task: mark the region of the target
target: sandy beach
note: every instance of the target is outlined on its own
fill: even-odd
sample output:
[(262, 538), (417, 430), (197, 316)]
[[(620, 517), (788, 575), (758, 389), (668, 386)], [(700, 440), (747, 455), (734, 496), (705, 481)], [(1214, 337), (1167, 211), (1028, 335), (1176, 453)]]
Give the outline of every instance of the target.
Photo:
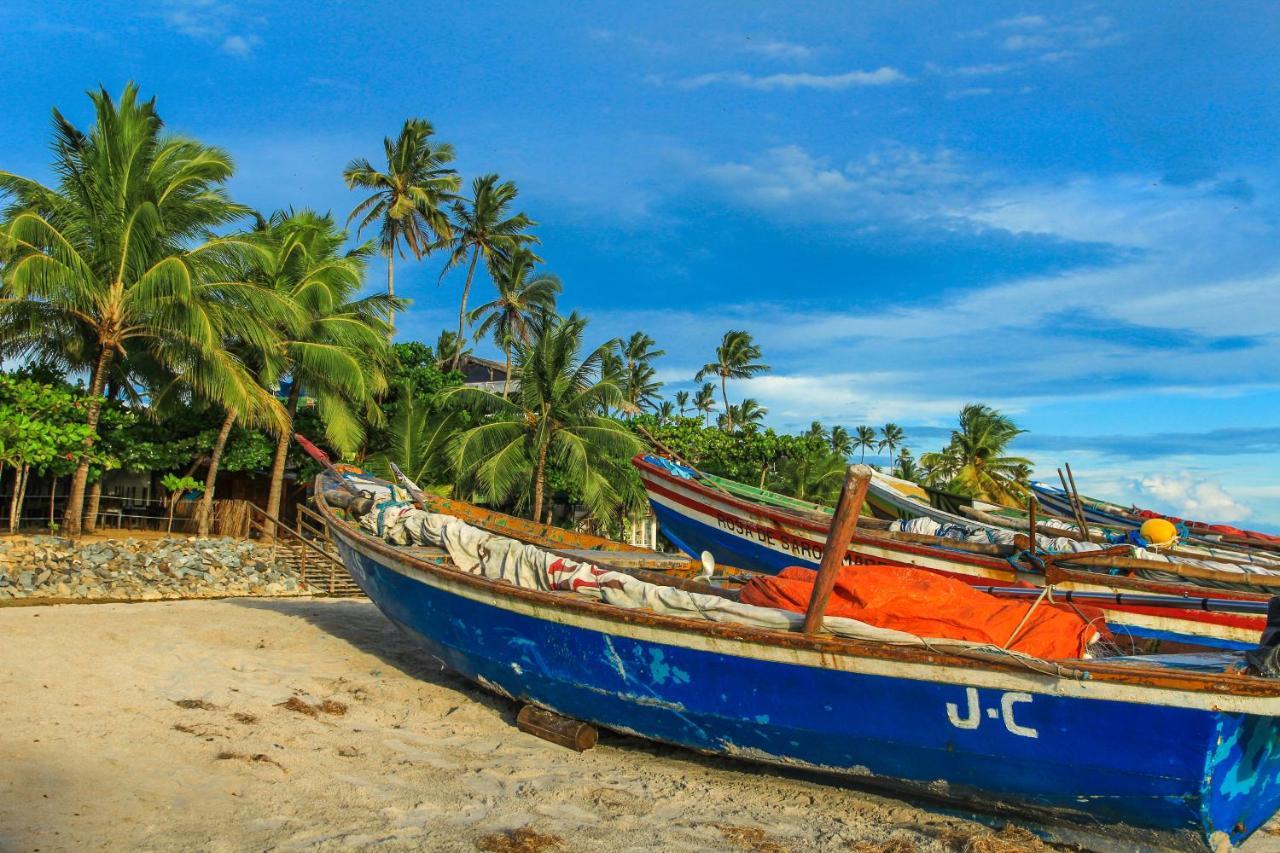
[(377, 844), (385, 849), (493, 850), (690, 849), (777, 851), (792, 849), (1001, 850), (1022, 849), (1028, 838), (1017, 828), (995, 833), (983, 824), (921, 809), (891, 798), (688, 753), (604, 731), (597, 749), (579, 755), (516, 730), (514, 703), (475, 689), (418, 653), (367, 601), (232, 600), (0, 608), (0, 678), (5, 686), (0, 718), (0, 849), (7, 851), (73, 849), (331, 849)]

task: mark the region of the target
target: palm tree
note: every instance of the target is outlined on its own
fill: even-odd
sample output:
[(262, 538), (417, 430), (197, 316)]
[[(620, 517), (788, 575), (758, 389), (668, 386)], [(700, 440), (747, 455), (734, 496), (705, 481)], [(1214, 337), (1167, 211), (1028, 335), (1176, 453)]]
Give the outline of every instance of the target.
[(769, 366), (759, 362), (761, 351), (747, 331), (731, 330), (724, 334), (722, 342), (716, 349), (716, 361), (708, 363), (701, 368), (695, 376), (695, 381), (701, 381), (707, 376), (716, 375), (720, 377), (722, 397), (726, 410), (727, 431), (733, 431), (734, 419), (730, 412), (727, 394), (727, 378), (745, 379), (770, 370)]
[(838, 425), (832, 427), (829, 438), (832, 451), (845, 460), (852, 451), (853, 447), (851, 438), (847, 429), (842, 426)]
[(530, 344), (516, 343), (514, 355), (522, 381), (509, 400), (480, 388), (457, 387), (444, 392), (446, 399), (455, 399), (481, 420), (479, 424), (456, 437), (451, 453), (463, 482), (474, 486), (486, 500), (528, 506), (533, 520), (542, 520), (549, 470), (601, 518), (623, 501), (614, 477), (642, 445), (623, 425), (598, 413), (621, 402), (620, 390), (612, 380), (599, 378), (604, 355), (615, 346), (611, 340), (580, 359), (585, 321), (576, 314), (564, 319), (553, 318)]
[(828, 438), (827, 431), (820, 421), (815, 420), (811, 422), (811, 426), (805, 434), (806, 436), (820, 439), (825, 442)]
[(461, 364), (472, 352), (471, 348), (467, 347), (465, 338), (460, 338), (453, 331), (443, 330), (438, 337), (435, 347), (435, 353), (436, 365), (442, 372), (457, 369), (456, 365)]
[[(54, 110), (55, 187), (0, 171), (0, 192), (10, 197), (0, 242), (5, 264), (0, 300), (0, 356), (45, 354), (65, 347), (60, 357), (89, 365), (88, 425), (97, 428), (105, 386), (115, 360), (128, 352), (144, 352), (157, 363), (180, 369), (182, 358), (213, 353), (221, 347), (219, 324), (211, 306), (239, 286), (203, 280), (198, 269), (203, 255), (219, 244), (212, 231), (244, 215), (245, 209), (231, 202), (224, 187), (234, 168), (225, 152), (182, 137), (163, 135), (154, 100), (139, 102), (137, 86), (128, 83), (117, 104), (103, 88), (91, 93), (96, 123), (85, 134)], [(80, 534), (91, 454), (84, 454), (73, 475), (63, 529), (72, 536)], [(222, 389), (230, 399), (235, 390), (229, 383)]]
[(655, 409), (655, 415), (659, 425), (663, 425), (670, 421), (676, 412), (673, 403), (667, 400), (663, 400)]
[(950, 443), (940, 452), (923, 454), (920, 459), (921, 466), (927, 470), (930, 485), (945, 485), (948, 490), (997, 503), (1018, 506), (1026, 492), (1023, 476), (1030, 468), (1030, 459), (1004, 455), (1010, 442), (1023, 432), (1009, 417), (986, 405), (970, 403), (960, 412), (959, 428), (952, 432)]
[(382, 416), (375, 400), (387, 390), (386, 370), (393, 355), (385, 333), (388, 313), (394, 301), (384, 293), (356, 299), (368, 261), (375, 249), (367, 243), (345, 252), (341, 249), (348, 235), (328, 216), (306, 210), (273, 214), (266, 231), (257, 238), (259, 275), (264, 284), (293, 301), (299, 319), (281, 330), (282, 342), (276, 357), (278, 376), (289, 376), (285, 428), (279, 436), (273, 461), (267, 511), (278, 518), (292, 427), (303, 389), (313, 398), (325, 427), (325, 439), (339, 452), (353, 452), (364, 439), (364, 422), (378, 423)]
[(894, 460), (894, 449), (902, 444), (905, 440), (905, 434), (901, 427), (893, 423), (887, 423), (882, 427), (881, 432), (882, 438), (877, 444), (878, 449), (887, 449), (890, 460)]
[(823, 503), (833, 502), (838, 497), (847, 469), (847, 464), (842, 456), (833, 452), (820, 454), (804, 453), (784, 460), (779, 471), (782, 483), (782, 490), (787, 494), (802, 500)]
[(655, 380), (656, 372), (651, 365), (652, 360), (665, 355), (665, 350), (654, 349), (656, 342), (644, 332), (635, 332), (627, 341), (618, 343), (618, 351), (623, 363), (622, 391), (626, 401), (628, 414), (636, 414), (646, 405), (653, 406), (655, 399), (663, 384)]
[(916, 482), (922, 478), (923, 473), (913, 456), (909, 448), (903, 447), (897, 459), (897, 463), (892, 472), (894, 476), (904, 480)]
[[(419, 260), (435, 246), (450, 239), (451, 229), (445, 207), (460, 187), (459, 176), (446, 165), (454, 159), (454, 148), (446, 143), (435, 145), (430, 141), (435, 130), (429, 121), (413, 118), (405, 121), (397, 139), (384, 138), (384, 150), (387, 163), (385, 172), (380, 172), (365, 158), (353, 159), (342, 173), (348, 189), (366, 189), (374, 192), (353, 209), (347, 220), (348, 227), (357, 216), (363, 216), (356, 232), (358, 237), (365, 227), (376, 220), (380, 222), (379, 248), (387, 256), (387, 296), (394, 301), (394, 256), (398, 251), (403, 259), (406, 244), (415, 258)], [(395, 332), (394, 302), (388, 302), (388, 340)]]
[(876, 434), (874, 429), (865, 425), (861, 425), (856, 428), (853, 444), (853, 449), (861, 449), (861, 453), (860, 462), (865, 463), (865, 453), (867, 449), (874, 449), (877, 445)]
[(554, 311), (557, 297), (562, 288), (560, 279), (548, 273), (533, 274), (533, 270), (537, 260), (535, 255), (526, 248), (521, 247), (512, 251), (508, 257), (498, 259), (493, 266), (493, 277), (498, 293), (497, 298), (473, 310), (470, 314), (470, 323), (481, 322), (474, 334), (477, 340), (491, 333), (494, 341), (505, 352), (506, 366), (503, 391), (504, 399), (509, 393), (511, 370), (511, 347), (515, 342), (529, 343), (531, 326), (539, 316)]
[(405, 383), (399, 392), (400, 403), (390, 426), (390, 442), (387, 449), (371, 457), (368, 462), (370, 469), (391, 482), (396, 480), (389, 463), (394, 462), (409, 478), (425, 488), (438, 492), (446, 492), (451, 466), (449, 445), (462, 425), (462, 413), (454, 408), (433, 412), (429, 400), (415, 395), (412, 383)]
[(696, 393), (693, 402), (694, 409), (704, 416), (704, 422), (709, 421), (710, 413), (715, 409), (716, 405), (714, 394), (714, 383), (704, 383)]
[(687, 391), (681, 390), (674, 393), (674, 400), (679, 412), (680, 417), (684, 417), (690, 401), (690, 396)]
[[(453, 207), (453, 234), (448, 243), (451, 252), (440, 274), (441, 279), (452, 269), (470, 259), (459, 310), (458, 339), (464, 338), (467, 300), (478, 262), (482, 257), (492, 278), (499, 261), (511, 255), (518, 248), (540, 241), (527, 231), (536, 224), (523, 213), (510, 214), (510, 208), (519, 193), (515, 184), (509, 181), (500, 183), (497, 174), (487, 174), (473, 180), (471, 199), (456, 200)], [(452, 369), (459, 367), (456, 360)], [(542, 259), (531, 256), (535, 262)]]
[(758, 401), (752, 398), (745, 398), (740, 405), (733, 407), (731, 416), (735, 425), (747, 433), (754, 432), (767, 414), (768, 410), (760, 405)]

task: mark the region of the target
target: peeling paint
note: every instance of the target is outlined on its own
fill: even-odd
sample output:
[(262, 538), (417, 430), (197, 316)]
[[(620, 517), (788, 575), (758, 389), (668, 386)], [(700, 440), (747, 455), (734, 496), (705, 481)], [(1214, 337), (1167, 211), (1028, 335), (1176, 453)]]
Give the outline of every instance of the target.
[(628, 680), (628, 676), (621, 657), (613, 645), (612, 638), (605, 634), (603, 638), (607, 650), (606, 657), (617, 672), (624, 682)]
[(667, 664), (664, 659), (664, 652), (659, 648), (654, 647), (649, 650), (650, 657), (649, 666), (651, 678), (659, 685), (665, 685), (669, 679), (678, 684), (689, 683), (690, 679), (688, 673), (681, 669)]

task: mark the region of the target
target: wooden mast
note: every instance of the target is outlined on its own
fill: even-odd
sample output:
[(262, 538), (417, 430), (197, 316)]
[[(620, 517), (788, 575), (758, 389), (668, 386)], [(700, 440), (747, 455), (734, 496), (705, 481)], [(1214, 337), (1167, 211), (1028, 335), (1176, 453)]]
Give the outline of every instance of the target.
[(806, 634), (815, 634), (821, 629), (825, 611), (835, 583), (857, 525), (859, 517), (872, 476), (872, 469), (864, 464), (849, 466), (823, 550), (822, 558), (805, 617), (803, 629)]

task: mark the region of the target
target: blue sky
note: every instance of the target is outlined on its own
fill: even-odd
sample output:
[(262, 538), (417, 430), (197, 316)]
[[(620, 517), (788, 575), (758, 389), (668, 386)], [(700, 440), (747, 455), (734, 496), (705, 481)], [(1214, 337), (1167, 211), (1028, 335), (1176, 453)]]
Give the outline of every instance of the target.
[[(1018, 444), (1045, 476), (1069, 459), (1085, 492), (1199, 517), (1280, 529), (1280, 232), (1280, 113), (1275, 95), (1280, 19), (1266, 4), (884, 3), (417, 4), (170, 2), (17, 4), (1, 1), (0, 66), (9, 92), (0, 132), (0, 168), (47, 177), (49, 107), (86, 122), (85, 88), (137, 79), (173, 129), (228, 148), (237, 159), (236, 197), (257, 207), (310, 206), (344, 215), (354, 203), (339, 174), (351, 156), (374, 156), (407, 115), (426, 116), (457, 149), (465, 176), (493, 170), (518, 182), (525, 210), (540, 223), (541, 255), (567, 286), (562, 305), (589, 313), (600, 339), (645, 328), (669, 354), (658, 363), (670, 392), (685, 386), (726, 328), (747, 328), (760, 340), (773, 373), (731, 389), (765, 404), (774, 427), (899, 422), (917, 451), (938, 447), (961, 404), (982, 400), (1006, 410), (1031, 431)], [(415, 301), (401, 336), (430, 339), (455, 316), (461, 276), (436, 284), (438, 264), (402, 265), (396, 281)]]

